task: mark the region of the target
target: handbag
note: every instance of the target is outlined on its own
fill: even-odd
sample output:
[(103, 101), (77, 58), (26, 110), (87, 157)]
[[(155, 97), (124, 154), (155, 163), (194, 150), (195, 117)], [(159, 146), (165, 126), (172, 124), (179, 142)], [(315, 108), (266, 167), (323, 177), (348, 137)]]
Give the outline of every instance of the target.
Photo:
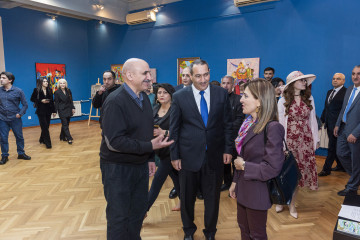
[[(279, 175), (267, 181), (267, 185), (269, 193), (270, 200), (272, 204), (285, 205), (290, 204), (293, 195), (298, 185), (301, 175), (295, 158), (291, 151), (289, 150), (285, 140), (283, 140), (286, 148), (284, 162), (281, 171)], [(264, 132), (264, 139), (265, 145), (267, 140), (267, 125)]]

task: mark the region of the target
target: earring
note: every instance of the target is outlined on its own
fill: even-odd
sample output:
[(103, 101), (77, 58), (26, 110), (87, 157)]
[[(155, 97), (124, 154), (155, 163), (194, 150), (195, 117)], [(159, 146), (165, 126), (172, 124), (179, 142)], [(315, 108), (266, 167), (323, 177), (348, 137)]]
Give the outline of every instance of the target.
[(256, 112), (257, 114), (260, 110), (260, 106), (257, 106), (256, 108)]

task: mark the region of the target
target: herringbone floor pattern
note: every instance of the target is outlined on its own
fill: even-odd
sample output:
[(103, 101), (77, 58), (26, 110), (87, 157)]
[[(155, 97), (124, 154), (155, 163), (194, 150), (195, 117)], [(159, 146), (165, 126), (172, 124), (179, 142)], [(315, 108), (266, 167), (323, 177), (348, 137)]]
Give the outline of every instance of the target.
[[(10, 132), (10, 161), (5, 165), (0, 166), (0, 240), (54, 240), (58, 239), (79, 240), (106, 239), (106, 222), (105, 209), (106, 203), (104, 199), (100, 173), (98, 152), (101, 139), (99, 125), (93, 121), (89, 128), (86, 121), (71, 123), (70, 127), (74, 140), (73, 146), (58, 140), (61, 125), (51, 125), (51, 132), (53, 148), (47, 149), (38, 143), (40, 131), (39, 127), (29, 128), (24, 128), (25, 147), (26, 153), (32, 157), (31, 161), (17, 160), (15, 140)], [(320, 178), (318, 191), (301, 190), (299, 194), (298, 209), (299, 219), (294, 219), (288, 214), (288, 210), (278, 214), (272, 208), (268, 213), (268, 231), (269, 239), (284, 240), (290, 239), (325, 240), (332, 239), (332, 233), (343, 198), (338, 196), (336, 192), (342, 189), (348, 177), (345, 173), (336, 172), (327, 177)], [(180, 213), (171, 211), (177, 200), (169, 200), (168, 195), (171, 188), (171, 182), (168, 178), (161, 193), (144, 222), (141, 236), (145, 240), (171, 240), (184, 239), (181, 227)], [(227, 196), (227, 192), (222, 192), (217, 236), (217, 240), (240, 239), (240, 231), (236, 222), (236, 202)], [(196, 222), (198, 229), (194, 239), (204, 239), (201, 229), (203, 228), (203, 201), (196, 201)], [(318, 158), (318, 166), (322, 166), (324, 159)]]

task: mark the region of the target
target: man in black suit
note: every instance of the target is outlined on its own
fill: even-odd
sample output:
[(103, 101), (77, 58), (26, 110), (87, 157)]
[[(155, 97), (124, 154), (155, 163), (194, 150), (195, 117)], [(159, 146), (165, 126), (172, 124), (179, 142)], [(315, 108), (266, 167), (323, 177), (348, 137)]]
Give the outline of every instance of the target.
[[(221, 87), (227, 90), (229, 97), (232, 112), (231, 119), (233, 132), (233, 136), (232, 139), (235, 140), (238, 135), (238, 132), (241, 125), (245, 117), (242, 110), (242, 105), (240, 102), (241, 96), (234, 93), (233, 91), (234, 83), (234, 79), (232, 76), (226, 75), (221, 80)], [(221, 191), (223, 191), (228, 190), (232, 182), (231, 165), (232, 164), (226, 165), (228, 164), (224, 165), (224, 182), (222, 186), (221, 187)], [(235, 148), (234, 149), (233, 156), (232, 160), (236, 159), (237, 155)]]
[(328, 139), (329, 137), (328, 146), (328, 155), (325, 161), (322, 171), (317, 176), (326, 176), (331, 174), (332, 166), (334, 159), (337, 163), (337, 167), (333, 170), (342, 170), (343, 168), (337, 156), (336, 151), (337, 143), (337, 139), (334, 135), (334, 128), (340, 112), (342, 107), (346, 91), (346, 88), (343, 86), (345, 82), (345, 75), (341, 73), (335, 73), (332, 79), (332, 84), (334, 88), (328, 91), (325, 103), (324, 109), (321, 116), (321, 120), (325, 125), (323, 126), (327, 129)]
[(190, 65), (190, 72), (193, 85), (175, 93), (173, 96), (173, 101), (171, 109), (170, 126), (170, 137), (175, 142), (170, 146), (172, 163), (173, 167), (179, 171), (181, 195), (181, 214), (185, 236), (184, 239), (191, 240), (197, 228), (194, 222), (194, 207), (196, 196), (198, 181), (201, 182), (204, 199), (205, 209), (204, 219), (205, 225), (204, 234), (207, 239), (215, 239), (216, 227), (218, 217), (220, 194), (220, 190), (223, 174), (223, 164), (229, 164), (232, 158), (233, 148), (231, 113), (231, 109), (227, 91), (217, 86), (209, 85), (210, 75), (209, 67), (206, 61), (198, 59)]
[(177, 91), (180, 90), (186, 87), (191, 85), (192, 83), (190, 75), (190, 72), (189, 67), (185, 67), (187, 68), (183, 69), (181, 76), (182, 80), (182, 84), (178, 85), (179, 86), (174, 87), (176, 92)]

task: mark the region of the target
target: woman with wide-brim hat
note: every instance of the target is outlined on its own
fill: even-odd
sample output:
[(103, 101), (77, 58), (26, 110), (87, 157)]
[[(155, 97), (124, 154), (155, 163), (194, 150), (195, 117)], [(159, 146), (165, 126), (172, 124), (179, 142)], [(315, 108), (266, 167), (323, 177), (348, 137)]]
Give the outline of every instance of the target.
[[(297, 161), (301, 174), (301, 178), (299, 183), (299, 187), (307, 187), (313, 190), (318, 190), (318, 183), (315, 156), (315, 150), (318, 148), (320, 140), (318, 134), (318, 127), (315, 110), (314, 99), (312, 95), (310, 86), (317, 76), (310, 74), (305, 75), (299, 71), (292, 71), (287, 77), (282, 98), (278, 101), (279, 121), (285, 128), (285, 137), (288, 147), (294, 155)], [(294, 194), (291, 202), (289, 206), (290, 215), (295, 218), (299, 218), (295, 206), (298, 189), (298, 187)], [(283, 206), (277, 204), (276, 211), (280, 213), (283, 209)]]

